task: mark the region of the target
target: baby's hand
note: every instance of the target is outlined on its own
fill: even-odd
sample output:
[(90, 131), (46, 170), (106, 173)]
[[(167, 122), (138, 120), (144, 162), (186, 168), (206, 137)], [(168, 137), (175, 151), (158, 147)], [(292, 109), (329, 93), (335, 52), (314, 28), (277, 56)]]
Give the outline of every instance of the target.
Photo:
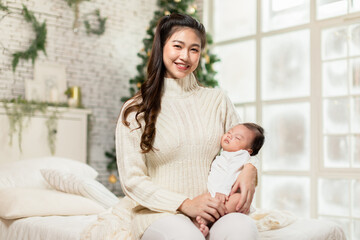
[(226, 201), (228, 201), (228, 196), (222, 193), (218, 193), (218, 191), (215, 196), (215, 198), (220, 200), (221, 202), (225, 204)]

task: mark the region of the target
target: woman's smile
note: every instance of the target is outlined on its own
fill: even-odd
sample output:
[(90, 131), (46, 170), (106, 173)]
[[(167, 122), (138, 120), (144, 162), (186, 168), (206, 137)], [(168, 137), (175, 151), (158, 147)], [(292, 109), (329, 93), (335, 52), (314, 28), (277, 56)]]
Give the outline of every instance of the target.
[(179, 70), (187, 70), (189, 67), (189, 65), (178, 63), (175, 62), (175, 63), (177, 66)]

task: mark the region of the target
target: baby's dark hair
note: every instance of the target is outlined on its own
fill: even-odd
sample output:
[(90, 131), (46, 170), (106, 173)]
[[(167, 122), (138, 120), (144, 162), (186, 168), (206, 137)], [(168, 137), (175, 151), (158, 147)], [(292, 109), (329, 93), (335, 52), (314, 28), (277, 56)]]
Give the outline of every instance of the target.
[(250, 130), (255, 133), (255, 137), (252, 143), (251, 149), (252, 149), (251, 157), (252, 156), (256, 156), (263, 145), (265, 140), (264, 133), (264, 129), (260, 126), (254, 123), (244, 123), (241, 125), (243, 125)]

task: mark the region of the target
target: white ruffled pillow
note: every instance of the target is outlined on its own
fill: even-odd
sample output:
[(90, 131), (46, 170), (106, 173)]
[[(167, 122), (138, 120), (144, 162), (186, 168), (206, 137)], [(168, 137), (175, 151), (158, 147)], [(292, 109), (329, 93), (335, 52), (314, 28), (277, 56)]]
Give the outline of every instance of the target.
[(76, 175), (72, 173), (62, 171), (55, 169), (40, 169), (41, 173), (45, 180), (56, 190), (68, 193), (80, 195), (88, 198), (93, 200), (97, 202), (105, 208), (109, 208), (113, 206), (119, 202), (119, 199), (103, 185), (99, 182), (93, 179), (85, 177), (81, 177)]
[(84, 215), (97, 214), (106, 211), (101, 205), (89, 199), (80, 196), (47, 189), (29, 188), (9, 188), (5, 189), (0, 189), (0, 217), (6, 219), (15, 219), (27, 217), (40, 216), (60, 215), (64, 216), (73, 215)]
[(81, 177), (96, 178), (98, 174), (92, 167), (84, 163), (66, 158), (56, 157), (45, 157), (41, 158), (36, 158), (32, 159), (20, 160), (2, 164), (0, 166), (0, 189), (6, 188), (17, 187), (44, 188), (51, 188), (44, 179), (40, 173), (40, 169), (44, 168), (48, 168), (57, 169), (65, 171), (76, 174)]

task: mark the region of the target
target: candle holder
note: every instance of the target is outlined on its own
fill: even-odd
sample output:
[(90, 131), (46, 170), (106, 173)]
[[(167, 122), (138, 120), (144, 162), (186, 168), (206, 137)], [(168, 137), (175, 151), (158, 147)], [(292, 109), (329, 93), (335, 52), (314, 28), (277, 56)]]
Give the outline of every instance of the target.
[(77, 108), (82, 107), (81, 98), (81, 90), (79, 86), (71, 86), (73, 87), (69, 87), (66, 92), (65, 92), (68, 97), (68, 103), (69, 107), (72, 107)]

